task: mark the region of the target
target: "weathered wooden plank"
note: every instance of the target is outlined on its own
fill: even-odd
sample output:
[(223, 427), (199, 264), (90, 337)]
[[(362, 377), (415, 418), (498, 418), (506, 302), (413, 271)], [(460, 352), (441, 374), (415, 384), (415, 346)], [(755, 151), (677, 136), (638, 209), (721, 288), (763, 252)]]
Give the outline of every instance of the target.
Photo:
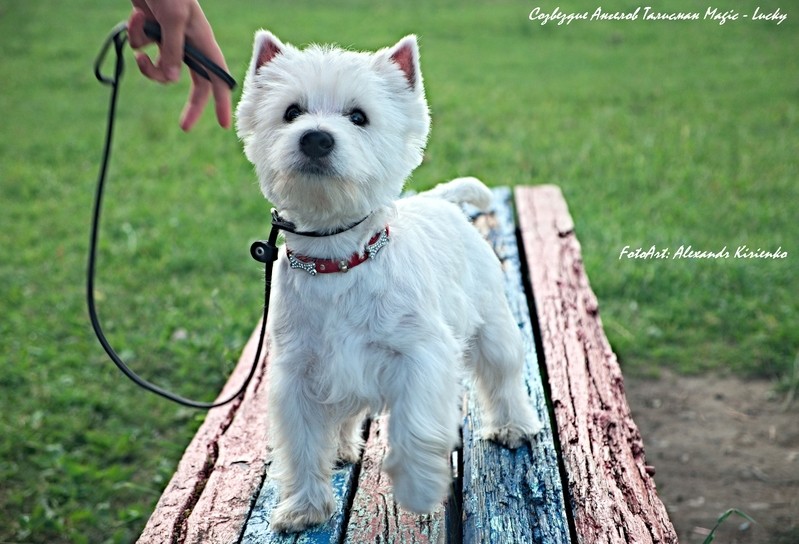
[[(205, 503), (204, 494), (209, 493), (215, 494), (220, 488), (216, 483), (222, 474), (231, 474), (245, 468), (245, 475), (238, 474), (236, 478), (231, 478), (230, 494), (248, 490), (240, 496), (243, 502), (249, 500), (245, 493), (252, 493), (252, 481), (261, 481), (263, 469), (255, 457), (259, 451), (266, 451), (260, 437), (253, 437), (249, 428), (252, 414), (261, 410), (262, 396), (252, 394), (260, 389), (266, 366), (266, 356), (263, 354), (255, 375), (244, 396), (228, 405), (211, 410), (195, 436), (187, 448), (173, 476), (162, 495), (142, 534), (138, 540), (138, 544), (161, 544), (165, 542), (184, 543), (190, 534), (196, 534), (196, 530), (189, 521), (197, 505)], [(238, 390), (249, 372), (258, 344), (260, 328), (259, 323), (246, 345), (238, 363), (218, 398), (226, 398)], [(246, 519), (248, 509), (236, 508), (231, 512), (225, 512), (227, 519), (214, 518), (219, 529), (227, 528), (225, 534), (234, 534), (236, 526), (240, 532)], [(227, 444), (235, 434), (246, 430), (250, 453), (239, 457), (229, 456)], [(246, 423), (238, 419), (241, 413), (247, 413)], [(211, 540), (193, 540), (207, 542)]]
[(563, 458), (568, 477), (568, 490), (579, 543), (621, 543), (677, 542), (676, 533), (656, 492), (655, 483), (647, 471), (642, 438), (632, 418), (625, 396), (623, 378), (616, 358), (603, 331), (596, 297), (591, 289), (583, 266), (579, 243), (575, 237), (573, 222), (560, 190), (555, 186), (517, 187), (515, 193), (520, 226), (538, 318)]
[(357, 468), (351, 463), (335, 470), (332, 477), (332, 483), (336, 499), (336, 511), (330, 520), (323, 524), (300, 533), (285, 533), (277, 532), (271, 529), (271, 515), (279, 500), (279, 494), (276, 482), (269, 476), (267, 466), (267, 477), (261, 490), (254, 508), (247, 523), (245, 531), (241, 540), (241, 544), (337, 544), (341, 541), (346, 517), (346, 510), (350, 502)]
[(445, 506), (443, 502), (435, 511), (428, 515), (420, 515), (409, 512), (396, 504), (393, 497), (389, 478), (381, 469), (388, 447), (388, 416), (383, 415), (372, 422), (363, 456), (360, 475), (356, 493), (352, 504), (345, 542), (349, 544), (375, 543), (396, 544), (428, 544), (445, 542), (446, 534)]
[(233, 543), (238, 541), (263, 483), (269, 449), (267, 429), (267, 390), (268, 372), (253, 378), (247, 392), (246, 397), (231, 424), (222, 434), (217, 442), (217, 458), (202, 494), (188, 519), (185, 540), (185, 544)]
[(494, 189), (494, 214), (479, 216), (475, 224), (490, 241), (503, 264), (506, 294), (525, 341), (526, 353), (524, 378), (535, 409), (544, 426), (534, 443), (512, 451), (480, 438), (481, 418), (473, 390), (467, 393), (467, 411), (463, 433), (463, 543), (509, 544), (568, 543), (570, 539), (557, 458), (535, 348), (529, 312), (522, 282), (509, 188)]

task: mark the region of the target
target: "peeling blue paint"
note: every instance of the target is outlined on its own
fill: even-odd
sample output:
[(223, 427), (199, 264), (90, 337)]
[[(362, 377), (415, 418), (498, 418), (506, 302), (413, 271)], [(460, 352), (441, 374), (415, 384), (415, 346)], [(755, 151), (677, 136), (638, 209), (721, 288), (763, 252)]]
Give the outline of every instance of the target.
[(517, 319), (526, 343), (525, 378), (535, 408), (544, 427), (532, 445), (526, 445), (513, 451), (479, 438), (480, 416), (473, 394), (469, 394), (467, 413), (464, 421), (463, 536), (463, 544), (537, 544), (570, 543), (570, 537), (557, 458), (536, 355), (529, 310), (522, 282), (519, 254), (516, 241), (510, 189), (497, 187), (494, 191), (495, 221), (488, 238), (503, 261), (507, 294), (512, 311)]
[(272, 513), (278, 502), (279, 497), (276, 483), (268, 474), (249, 519), (244, 534), (240, 540), (241, 544), (336, 544), (340, 542), (345, 529), (344, 522), (346, 518), (345, 509), (349, 502), (350, 494), (354, 488), (355, 466), (349, 464), (333, 472), (332, 481), (337, 504), (336, 511), (332, 518), (323, 524), (300, 533), (292, 534), (275, 532), (270, 527), (270, 521)]

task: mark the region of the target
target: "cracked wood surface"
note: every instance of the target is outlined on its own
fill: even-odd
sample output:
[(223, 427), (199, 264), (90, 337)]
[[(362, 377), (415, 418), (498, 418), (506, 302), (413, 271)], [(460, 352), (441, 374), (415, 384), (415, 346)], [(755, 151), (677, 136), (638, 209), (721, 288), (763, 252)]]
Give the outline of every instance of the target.
[(333, 515), (327, 522), (299, 533), (283, 533), (272, 530), (270, 526), (272, 512), (277, 505), (279, 497), (276, 482), (268, 475), (259, 494), (241, 539), (232, 542), (244, 544), (338, 544), (341, 540), (345, 525), (357, 470), (353, 464), (347, 464), (334, 470), (331, 483), (333, 488), (336, 501), (336, 509)]
[[(267, 453), (265, 414), (266, 410), (263, 382), (267, 356), (262, 354), (257, 370), (242, 399), (236, 400), (228, 405), (210, 410), (205, 420), (190, 443), (138, 541), (139, 544), (237, 542), (251, 507), (251, 499), (261, 485), (265, 468), (264, 457)], [(244, 348), (237, 366), (217, 399), (223, 399), (236, 392), (248, 374), (258, 345), (260, 323)]]
[(556, 450), (537, 358), (529, 309), (523, 286), (520, 258), (516, 240), (510, 189), (498, 188), (494, 190), (493, 213), (478, 216), (475, 225), (490, 242), (502, 264), (506, 296), (525, 343), (524, 380), (534, 408), (544, 427), (533, 442), (512, 451), (480, 438), (482, 423), (475, 390), (470, 387), (465, 404), (467, 412), (463, 430), (463, 482), (462, 543), (467, 544), (567, 544), (570, 540)]
[(438, 544), (446, 541), (445, 503), (440, 504), (431, 514), (423, 515), (412, 513), (399, 506), (394, 500), (389, 477), (382, 470), (382, 464), (388, 449), (388, 417), (384, 415), (371, 422), (369, 436), (364, 450), (357, 489), (350, 511), (349, 523), (344, 542), (348, 544), (378, 543), (395, 544)]
[(676, 543), (677, 538), (664, 506), (656, 494), (655, 483), (647, 471), (642, 438), (633, 420), (626, 400), (621, 370), (603, 330), (598, 311), (598, 302), (589, 284), (582, 261), (580, 245), (575, 235), (573, 222), (562, 194), (556, 186), (516, 187), (515, 193), (519, 222), (540, 329), (553, 405), (568, 482), (569, 497), (578, 543)]

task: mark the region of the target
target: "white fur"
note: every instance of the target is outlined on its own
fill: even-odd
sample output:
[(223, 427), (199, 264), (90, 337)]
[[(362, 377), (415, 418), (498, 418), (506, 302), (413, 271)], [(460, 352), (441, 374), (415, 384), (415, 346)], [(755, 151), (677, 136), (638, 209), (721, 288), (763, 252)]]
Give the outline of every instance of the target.
[[(237, 114), (237, 128), (248, 158), (254, 163), (264, 194), (298, 229), (332, 231), (369, 215), (365, 221), (347, 232), (319, 239), (286, 233), (286, 246), (301, 255), (341, 260), (363, 250), (370, 237), (389, 224), (391, 241), (375, 257), (348, 272), (312, 276), (301, 270), (291, 269), (284, 248), (275, 269), (269, 327), (271, 343), (270, 392), (270, 428), (274, 445), (274, 474), (280, 486), (281, 500), (271, 521), (275, 530), (296, 531), (327, 520), (335, 506), (330, 480), (334, 459), (357, 460), (360, 449), (360, 422), (363, 414), (389, 409), (389, 453), (383, 466), (392, 479), (395, 498), (410, 511), (429, 512), (445, 498), (450, 484), (449, 454), (459, 441), (461, 367), (474, 372), (484, 412), (486, 436), (513, 448), (538, 432), (540, 425), (529, 404), (522, 376), (523, 347), (518, 327), (505, 300), (500, 265), (490, 246), (468, 222), (457, 203), (466, 202), (485, 209), (492, 193), (475, 178), (460, 178), (417, 196), (397, 200), (405, 180), (421, 160), (430, 124), (414, 36), (406, 37), (393, 47), (369, 54), (316, 45), (301, 51), (260, 30)], [(301, 152), (298, 141), (308, 130), (326, 130), (335, 140), (334, 150), (309, 172), (310, 159)], [(366, 113), (368, 125), (356, 126), (348, 117), (355, 107)], [(283, 116), (291, 104), (301, 105), (302, 115), (288, 123)]]

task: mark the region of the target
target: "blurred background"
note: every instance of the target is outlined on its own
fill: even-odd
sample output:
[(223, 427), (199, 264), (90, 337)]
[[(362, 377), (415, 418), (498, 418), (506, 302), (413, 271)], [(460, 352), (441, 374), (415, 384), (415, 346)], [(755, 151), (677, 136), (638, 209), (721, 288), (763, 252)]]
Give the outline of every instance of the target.
[[(797, 386), (794, 364), (799, 348), (799, 224), (796, 207), (799, 200), (799, 9), (794, 2), (741, 0), (716, 7), (745, 14), (780, 10), (789, 16), (783, 24), (745, 19), (726, 22), (574, 22), (567, 26), (528, 20), (530, 11), (594, 12), (599, 2), (447, 1), (376, 2), (359, 0), (325, 3), (296, 0), (206, 0), (202, 3), (235, 78), (241, 83), (250, 56), (253, 32), (263, 26), (294, 45), (331, 41), (357, 50), (390, 46), (407, 33), (418, 34), (433, 126), (424, 162), (408, 183), (417, 191), (459, 175), (475, 175), (493, 185), (555, 183), (561, 187), (570, 206), (606, 330), (627, 376), (718, 373), (770, 380), (778, 396)], [(92, 63), (109, 29), (131, 11), (127, 1), (0, 0), (0, 415), (0, 542), (130, 542), (136, 538), (203, 416), (137, 390), (107, 360), (90, 329), (83, 299), (90, 210), (104, 133), (108, 91), (93, 79)], [(103, 224), (97, 289), (99, 309), (113, 343), (136, 371), (182, 394), (211, 400), (225, 381), (261, 313), (261, 271), (248, 254), (250, 241), (266, 236), (270, 212), (234, 132), (217, 128), (211, 107), (189, 135), (177, 125), (189, 84), (185, 71), (180, 84), (164, 88), (143, 79), (128, 52)], [(690, 245), (694, 250), (735, 252), (738, 246), (788, 253), (785, 259), (620, 260), (623, 247), (677, 250)], [(690, 0), (673, 0), (664, 11), (701, 11), (709, 7)], [(632, 11), (638, 3), (618, 1), (604, 11)]]

